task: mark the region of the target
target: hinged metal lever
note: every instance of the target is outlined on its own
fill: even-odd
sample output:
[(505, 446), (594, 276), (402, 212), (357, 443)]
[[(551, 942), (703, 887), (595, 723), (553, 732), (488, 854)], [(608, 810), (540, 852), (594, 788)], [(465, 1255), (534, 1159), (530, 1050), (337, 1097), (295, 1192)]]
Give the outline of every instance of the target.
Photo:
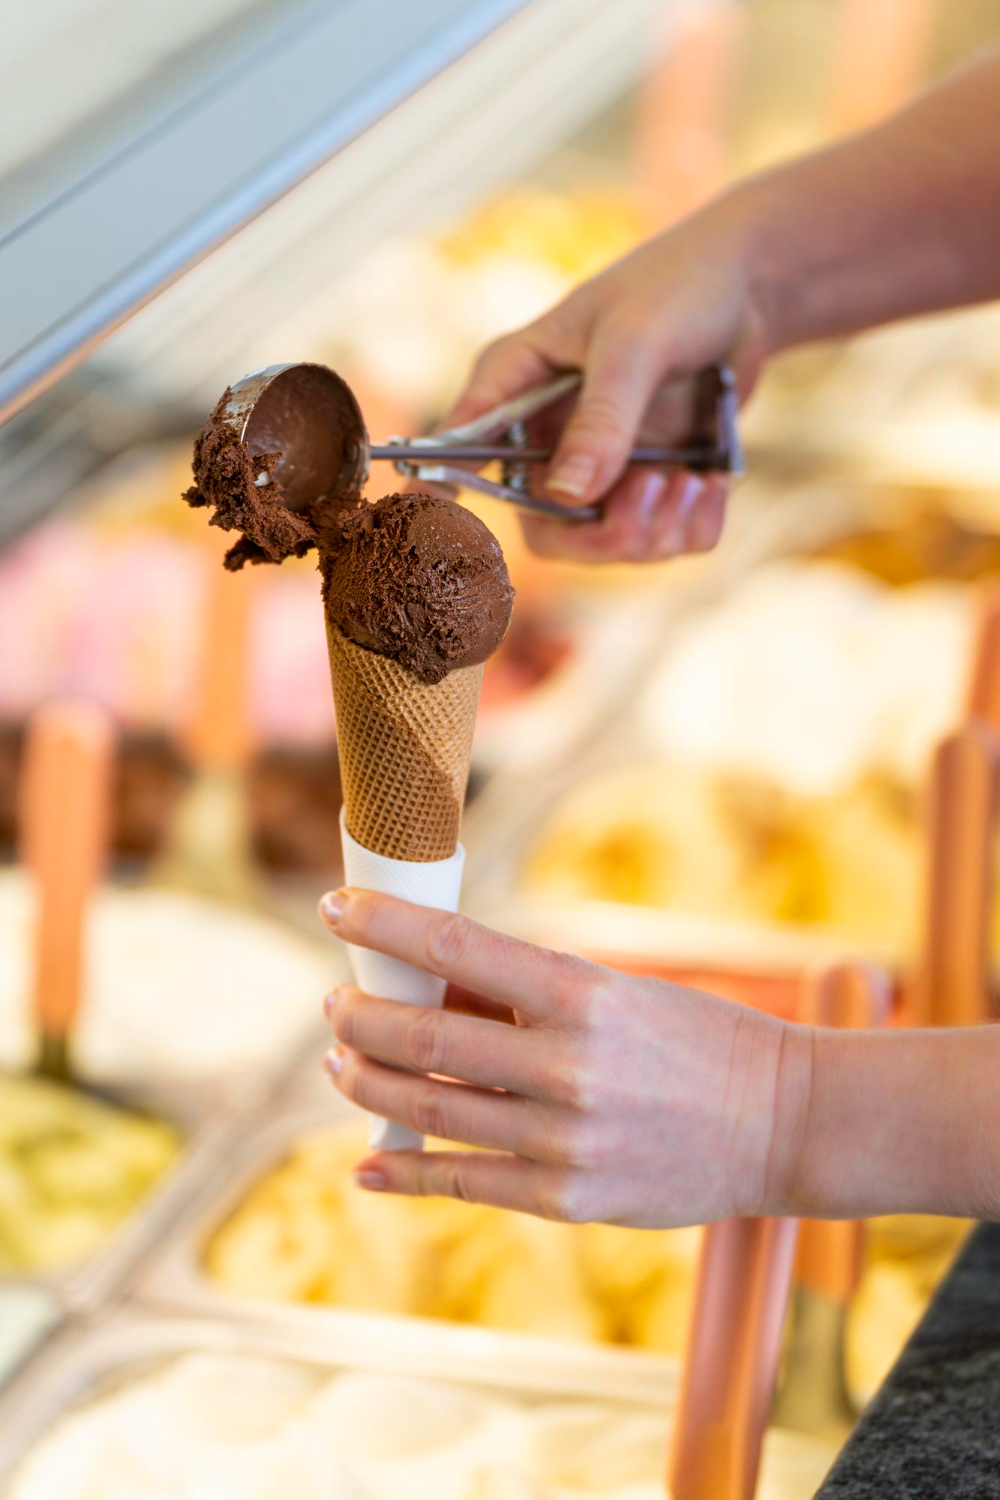
[[(530, 493), (529, 467), (550, 463), (554, 449), (528, 445), (525, 422), (580, 387), (580, 373), (569, 373), (548, 384), (525, 393), (467, 423), (428, 437), (412, 439), (397, 437), (370, 449), (372, 459), (390, 460), (404, 476), (465, 487), (564, 521), (591, 521), (601, 517), (601, 505), (574, 507), (536, 498)], [(696, 397), (696, 433), (707, 432), (676, 445), (638, 445), (631, 453), (628, 462), (658, 466), (682, 466), (696, 472), (742, 473), (742, 458), (736, 422), (737, 396), (735, 377), (726, 366), (703, 371)], [(503, 464), (503, 484), (483, 478), (473, 470), (451, 466), (481, 464), (495, 461)]]

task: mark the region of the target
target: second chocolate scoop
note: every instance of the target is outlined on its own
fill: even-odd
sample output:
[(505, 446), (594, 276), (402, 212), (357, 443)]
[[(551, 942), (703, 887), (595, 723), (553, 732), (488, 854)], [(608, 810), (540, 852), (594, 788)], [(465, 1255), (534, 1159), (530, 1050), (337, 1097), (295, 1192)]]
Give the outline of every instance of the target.
[(327, 620), (352, 642), (396, 661), (422, 682), (436, 683), (452, 670), (485, 662), (501, 643), (510, 621), (513, 592), (500, 546), (488, 528), (472, 513), (452, 500), (427, 495), (393, 494), (345, 516), (336, 550), (321, 553)]

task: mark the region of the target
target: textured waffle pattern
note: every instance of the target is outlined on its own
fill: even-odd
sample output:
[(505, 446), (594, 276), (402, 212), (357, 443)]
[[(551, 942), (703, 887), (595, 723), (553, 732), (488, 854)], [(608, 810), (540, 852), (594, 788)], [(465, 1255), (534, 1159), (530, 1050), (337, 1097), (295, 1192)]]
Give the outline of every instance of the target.
[(346, 824), (356, 842), (384, 857), (420, 862), (449, 858), (457, 848), (483, 665), (457, 669), (435, 685), (422, 684), (396, 662), (351, 643), (336, 628), (328, 626), (328, 643), (335, 704)]

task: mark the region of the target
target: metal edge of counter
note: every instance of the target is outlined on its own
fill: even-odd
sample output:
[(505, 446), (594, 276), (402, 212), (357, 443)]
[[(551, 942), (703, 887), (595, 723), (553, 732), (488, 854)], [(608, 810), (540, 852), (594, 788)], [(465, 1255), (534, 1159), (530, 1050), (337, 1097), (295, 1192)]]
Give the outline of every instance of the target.
[[(83, 348), (44, 378), (53, 387), (0, 426), (4, 478), (0, 499), (0, 546), (49, 512), (123, 446), (146, 442), (167, 431), (186, 431), (234, 371), (270, 361), (271, 352), (314, 342), (317, 322), (334, 317), (340, 279), (381, 236), (466, 211), (484, 195), (529, 170), (623, 94), (648, 63), (648, 30), (656, 18), (664, 46), (681, 18), (719, 0), (671, 0), (661, 16), (658, 0), (623, 0), (611, 8), (596, 0), (523, 0), (515, 16), (434, 76), (432, 86), (412, 89), (379, 119), (373, 119), (285, 192), (279, 207), (254, 215), (121, 318), (111, 338), (75, 372), (68, 365), (89, 352)], [(0, 421), (5, 403), (3, 358), (14, 313), (10, 299), (0, 311)], [(157, 77), (157, 108), (162, 115), (169, 80)], [(138, 109), (122, 107), (124, 127), (131, 129)], [(198, 80), (210, 74), (209, 62), (201, 59)], [(5, 254), (0, 228), (0, 270)]]
[[(180, 74), (173, 108), (161, 104), (144, 127), (134, 122), (115, 150), (105, 146), (45, 201), (0, 229), (0, 275), (6, 291), (0, 329), (0, 414), (10, 414), (84, 355), (98, 340), (223, 239), (523, 7), (525, 0), (424, 0), (418, 8), (395, 0), (344, 0), (336, 4), (308, 1), (283, 8), (246, 34), (209, 80), (192, 89)], [(350, 69), (330, 64), (345, 55), (353, 60)]]

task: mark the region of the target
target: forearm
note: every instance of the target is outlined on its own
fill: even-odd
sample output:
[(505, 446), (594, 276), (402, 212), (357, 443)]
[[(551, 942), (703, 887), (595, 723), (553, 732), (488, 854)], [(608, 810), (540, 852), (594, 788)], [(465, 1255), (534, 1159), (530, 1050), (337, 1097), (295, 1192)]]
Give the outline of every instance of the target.
[(845, 334), (897, 318), (1000, 297), (1000, 65), (1000, 52), (983, 58), (883, 124), (870, 131), (739, 185), (722, 206), (743, 238), (749, 288), (762, 313), (772, 350)]
[(776, 1129), (789, 1125), (783, 1211), (818, 1217), (862, 1217), (891, 1212), (922, 1212), (985, 1218), (1000, 1216), (1000, 1025), (964, 1029), (806, 1032), (796, 1027), (799, 1084), (787, 1096), (799, 1108), (790, 1121), (776, 1120)]

